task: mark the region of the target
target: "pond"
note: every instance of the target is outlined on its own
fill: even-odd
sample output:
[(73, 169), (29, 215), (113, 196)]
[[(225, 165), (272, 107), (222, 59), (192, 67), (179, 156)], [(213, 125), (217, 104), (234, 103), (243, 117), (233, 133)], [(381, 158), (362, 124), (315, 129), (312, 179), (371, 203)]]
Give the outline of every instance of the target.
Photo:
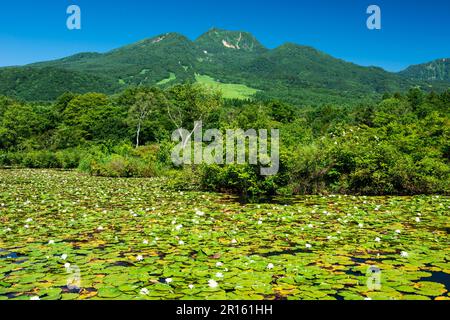
[[(0, 170), (0, 299), (122, 299), (217, 299), (224, 300), (247, 299), (283, 299), (304, 300), (327, 299), (448, 299), (450, 264), (449, 218), (450, 198), (442, 196), (393, 197), (315, 196), (297, 197), (287, 202), (242, 203), (227, 196), (214, 193), (170, 190), (165, 179), (119, 179), (92, 177), (73, 171), (31, 170)], [(374, 276), (369, 272), (372, 265), (379, 269), (377, 288), (370, 287)]]

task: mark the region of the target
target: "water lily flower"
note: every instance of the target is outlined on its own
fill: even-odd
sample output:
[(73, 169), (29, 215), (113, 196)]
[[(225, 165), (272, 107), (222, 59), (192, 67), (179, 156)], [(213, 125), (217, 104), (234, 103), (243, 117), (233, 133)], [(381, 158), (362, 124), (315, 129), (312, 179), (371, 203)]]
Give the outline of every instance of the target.
[(168, 279), (165, 279), (165, 282), (168, 284), (172, 282), (174, 280), (170, 278), (166, 278)]
[(269, 263), (267, 267), (268, 270), (269, 268), (269, 270), (274, 268), (274, 264), (270, 263)]
[(63, 254), (62, 256), (61, 254), (61, 259), (64, 260), (66, 260), (68, 256), (67, 254)]
[(143, 240), (143, 244), (146, 245), (150, 244), (149, 243), (149, 241), (147, 240)]
[(144, 259), (142, 255), (138, 255), (136, 258), (137, 261), (142, 261)]
[(33, 221), (33, 219), (31, 218), (29, 218), (25, 221), (28, 223)]
[(417, 222), (421, 222), (421, 219), (418, 217), (416, 217), (415, 220)]
[(39, 296), (34, 296), (29, 298), (31, 299), (29, 300), (32, 300), (37, 301), (35, 300), (40, 300)]
[(223, 274), (219, 272), (214, 275), (218, 278), (223, 278)]
[(401, 230), (398, 229), (394, 231), (396, 232), (394, 233), (401, 234)]
[(238, 243), (237, 242), (237, 240), (236, 239), (232, 239), (231, 243), (234, 244)]
[(408, 252), (402, 251), (400, 255), (402, 256), (400, 257), (406, 258), (410, 257), (409, 256)]
[(314, 227), (313, 224), (309, 224), (308, 226), (309, 228), (313, 228)]
[(198, 216), (203, 216), (206, 214), (204, 212), (197, 210), (195, 214)]
[(49, 240), (48, 244), (50, 245), (55, 244), (55, 241), (53, 240)]
[(70, 268), (71, 264), (69, 263), (65, 263), (64, 266), (66, 269)]
[(191, 284), (187, 287), (192, 290), (194, 287), (194, 286), (195, 285)]
[(104, 227), (102, 226), (100, 226), (96, 229), (99, 231), (105, 230), (104, 229)]
[(312, 245), (311, 244), (307, 244), (304, 246), (308, 249), (312, 248)]
[(24, 228), (28, 229), (29, 227), (29, 225), (25, 225)]
[(377, 242), (381, 242), (381, 239), (378, 237), (376, 237), (375, 240)]
[(217, 262), (216, 265), (216, 267), (220, 267), (224, 265), (223, 264), (222, 262)]
[(261, 220), (259, 220), (258, 223), (260, 225), (264, 222)]
[(140, 294), (143, 295), (148, 295), (149, 294), (149, 290), (147, 288), (143, 288), (140, 290)]
[(363, 223), (359, 223), (358, 226), (359, 228), (363, 228), (364, 227)]
[(178, 225), (174, 228), (178, 231), (182, 229), (183, 227), (183, 225), (181, 224)]
[(371, 299), (373, 298), (367, 297), (363, 300), (373, 300)]
[(209, 287), (214, 288), (215, 288), (219, 285), (218, 284), (215, 280), (212, 279), (208, 281), (208, 283)]
[(183, 240), (181, 240), (177, 243), (179, 243), (179, 245), (184, 245), (185, 244)]

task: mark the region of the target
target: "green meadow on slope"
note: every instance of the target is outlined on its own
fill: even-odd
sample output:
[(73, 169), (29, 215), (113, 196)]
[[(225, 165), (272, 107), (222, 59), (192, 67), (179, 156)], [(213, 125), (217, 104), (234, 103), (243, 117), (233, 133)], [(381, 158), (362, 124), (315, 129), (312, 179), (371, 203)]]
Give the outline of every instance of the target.
[(236, 84), (223, 83), (219, 82), (208, 76), (204, 75), (196, 74), (195, 76), (196, 82), (206, 86), (221, 93), (222, 93), (223, 97), (227, 99), (249, 99), (256, 94), (259, 90), (248, 87), (246, 85)]

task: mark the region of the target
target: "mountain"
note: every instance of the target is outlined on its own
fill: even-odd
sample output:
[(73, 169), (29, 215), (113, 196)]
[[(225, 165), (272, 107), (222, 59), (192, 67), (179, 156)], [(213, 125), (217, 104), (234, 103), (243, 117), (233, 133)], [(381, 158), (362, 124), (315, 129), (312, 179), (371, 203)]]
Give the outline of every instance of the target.
[(415, 80), (432, 81), (443, 81), (450, 82), (450, 58), (443, 58), (426, 63), (417, 65), (414, 65), (409, 67), (403, 71), (400, 72), (401, 75), (409, 79)]
[[(361, 101), (376, 97), (387, 91), (402, 91), (417, 85), (437, 90), (448, 87), (448, 83), (429, 82), (433, 77), (420, 72), (413, 67), (397, 74), (374, 67), (364, 67), (338, 59), (310, 47), (287, 43), (271, 50), (264, 47), (251, 33), (240, 31), (229, 31), (214, 28), (192, 41), (179, 33), (167, 33), (137, 42), (105, 53), (85, 52), (57, 60), (36, 63), (22, 67), (0, 68), (0, 93), (29, 100), (52, 100), (66, 91), (79, 92), (96, 91), (106, 93), (116, 93), (129, 86), (138, 85), (167, 86), (188, 81), (197, 82), (216, 87), (224, 92), (224, 97), (235, 98), (249, 98), (256, 94), (262, 98), (276, 98), (299, 104), (330, 102), (350, 102)], [(437, 76), (448, 82), (448, 69), (444, 74), (441, 66), (432, 64)], [(417, 69), (429, 70), (425, 66)]]

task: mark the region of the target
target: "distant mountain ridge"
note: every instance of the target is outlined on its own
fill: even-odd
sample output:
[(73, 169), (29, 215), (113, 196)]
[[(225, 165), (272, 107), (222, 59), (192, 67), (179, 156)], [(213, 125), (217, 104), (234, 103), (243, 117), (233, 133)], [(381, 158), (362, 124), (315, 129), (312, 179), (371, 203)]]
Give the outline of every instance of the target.
[(411, 66), (404, 70), (399, 73), (408, 78), (416, 80), (433, 81), (445, 81), (450, 82), (450, 58), (445, 58), (441, 59), (438, 59), (427, 63), (416, 65)]
[(219, 89), (222, 84), (234, 84), (249, 88), (249, 92), (256, 93), (260, 98), (280, 99), (299, 104), (308, 103), (356, 101), (378, 96), (385, 92), (403, 91), (413, 86), (420, 86), (426, 89), (442, 90), (449, 87), (449, 62), (427, 64), (411, 67), (400, 73), (392, 73), (376, 67), (363, 67), (334, 57), (310, 47), (287, 43), (270, 50), (263, 46), (252, 34), (242, 31), (230, 31), (213, 28), (193, 41), (178, 33), (167, 33), (150, 38), (104, 53), (86, 52), (56, 60), (36, 63), (21, 67), (0, 68), (0, 94), (8, 95), (28, 100), (52, 100), (66, 91), (79, 92), (97, 91), (110, 94), (118, 92), (129, 86), (146, 85), (165, 87), (188, 81), (194, 82), (209, 78), (208, 83), (216, 83)]

